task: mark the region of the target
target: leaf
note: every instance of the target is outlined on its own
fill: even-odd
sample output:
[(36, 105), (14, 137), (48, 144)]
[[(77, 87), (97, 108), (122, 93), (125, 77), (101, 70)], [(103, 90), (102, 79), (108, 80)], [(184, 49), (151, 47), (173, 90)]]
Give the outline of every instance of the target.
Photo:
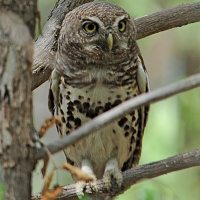
[(43, 196), (47, 190), (48, 190), (52, 180), (55, 170), (52, 170), (52, 171), (49, 175), (45, 177), (45, 180), (42, 192)]
[(62, 193), (63, 189), (61, 186), (57, 186), (52, 190), (46, 190), (44, 193), (42, 198), (40, 199), (43, 200), (54, 200)]
[(47, 130), (56, 124), (61, 123), (62, 123), (62, 122), (59, 116), (54, 116), (50, 118), (47, 118), (42, 125), (39, 131), (39, 137), (41, 138), (46, 134)]
[(72, 175), (76, 176), (77, 180), (82, 180), (87, 182), (92, 181), (94, 181), (94, 177), (93, 176), (89, 174), (84, 172), (84, 171), (77, 167), (73, 166), (68, 163), (63, 163), (62, 166), (62, 168), (68, 170)]
[(43, 166), (41, 170), (41, 172), (44, 178), (45, 174), (46, 176), (46, 171), (48, 166), (49, 160), (49, 156), (48, 158), (44, 158), (43, 160), (44, 162)]

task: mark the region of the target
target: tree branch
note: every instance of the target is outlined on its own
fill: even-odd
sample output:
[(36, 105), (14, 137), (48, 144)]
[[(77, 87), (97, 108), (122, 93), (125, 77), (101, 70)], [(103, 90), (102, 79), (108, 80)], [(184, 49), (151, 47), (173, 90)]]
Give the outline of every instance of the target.
[[(104, 185), (102, 180), (97, 180), (98, 193), (92, 192), (88, 184), (85, 192), (88, 196), (92, 197), (101, 196), (107, 196), (109, 195), (114, 197), (122, 193), (128, 189), (131, 186), (137, 183), (146, 179), (150, 179), (153, 178), (172, 172), (189, 168), (197, 166), (200, 166), (200, 149), (197, 149), (192, 151), (177, 155), (163, 160), (144, 165), (138, 166), (124, 172), (123, 175), (123, 182), (122, 187), (120, 190), (115, 182), (115, 180), (112, 180), (112, 187), (110, 191), (108, 191)], [(77, 199), (75, 188), (75, 184), (71, 184), (63, 187), (63, 193), (56, 199), (63, 200), (68, 200)], [(32, 200), (38, 200), (41, 198), (41, 194), (37, 194), (32, 197)]]
[(142, 17), (138, 18), (134, 20), (137, 28), (137, 39), (140, 39), (154, 34), (160, 32), (174, 28), (183, 26), (189, 24), (193, 23), (198, 22), (200, 21), (200, 2), (195, 2), (197, 3), (191, 3), (179, 5), (179, 6), (167, 9)]
[[(49, 77), (53, 68), (53, 65), (55, 57), (57, 41), (59, 34), (61, 24), (66, 13), (78, 6), (82, 4), (87, 2), (91, 2), (93, 0), (60, 0), (56, 5), (52, 12), (51, 16), (47, 22), (45, 26), (43, 31), (43, 35), (39, 37), (35, 44), (35, 52), (34, 59), (33, 72), (32, 91), (46, 81)], [(183, 4), (179, 6), (161, 11), (156, 13), (145, 16), (134, 20), (136, 24), (137, 30), (137, 40), (159, 32), (173, 28), (178, 27), (200, 21), (200, 2), (193, 3)]]
[[(51, 153), (55, 153), (82, 139), (90, 134), (96, 130), (101, 128), (110, 123), (118, 118), (126, 115), (127, 114), (132, 112), (132, 110), (148, 104), (150, 103), (154, 103), (163, 99), (165, 99), (171, 96), (191, 89), (200, 86), (200, 74), (198, 74), (177, 83), (169, 85), (153, 91), (152, 92), (143, 94), (139, 96), (133, 98), (100, 115), (96, 117), (92, 120), (81, 127), (77, 129), (70, 134), (66, 136), (62, 137), (62, 139), (55, 141), (48, 145), (47, 146), (47, 147)], [(46, 152), (44, 150), (40, 149), (35, 152), (36, 159), (40, 159), (45, 157), (46, 156)]]

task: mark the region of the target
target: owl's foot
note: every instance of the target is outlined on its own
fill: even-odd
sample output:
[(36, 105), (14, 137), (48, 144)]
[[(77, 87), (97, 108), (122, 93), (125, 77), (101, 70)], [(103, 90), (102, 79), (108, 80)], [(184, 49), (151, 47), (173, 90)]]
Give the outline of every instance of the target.
[(76, 186), (76, 194), (80, 200), (81, 199), (84, 197), (84, 190), (86, 186), (86, 182), (84, 181), (79, 181), (77, 182), (75, 188)]
[(123, 182), (123, 176), (121, 170), (118, 169), (118, 163), (116, 159), (114, 158), (110, 159), (106, 164), (106, 166), (105, 171), (103, 177), (103, 181), (107, 189), (110, 190), (111, 186), (112, 186), (111, 183), (112, 177), (116, 179), (116, 182), (120, 188)]
[[(86, 189), (87, 183), (88, 182), (82, 181), (78, 181), (76, 184), (76, 194), (80, 200), (81, 199), (84, 197), (84, 190)], [(94, 180), (89, 182), (88, 183), (92, 190), (92, 191), (97, 192), (98, 192), (96, 181), (96, 177), (94, 177)]]
[[(81, 169), (86, 173), (90, 175), (90, 177), (94, 177), (92, 178), (93, 180), (88, 182), (89, 186), (91, 187), (92, 191), (96, 192), (98, 191), (96, 181), (97, 180), (95, 174), (94, 176), (93, 168), (89, 159), (83, 159), (82, 161), (82, 165)], [(84, 190), (86, 189), (86, 185), (87, 185), (86, 181), (78, 181), (76, 184), (76, 193), (79, 199), (83, 198), (84, 194)]]
[(98, 192), (97, 184), (96, 180), (97, 182), (96, 176), (93, 181), (89, 182), (89, 184), (91, 188), (94, 192)]
[(116, 182), (120, 188), (123, 182), (123, 178), (122, 173), (119, 169), (115, 168), (117, 169), (112, 169), (105, 172), (103, 177), (103, 181), (107, 189), (110, 190), (111, 186), (112, 186), (111, 183), (112, 177), (116, 179)]

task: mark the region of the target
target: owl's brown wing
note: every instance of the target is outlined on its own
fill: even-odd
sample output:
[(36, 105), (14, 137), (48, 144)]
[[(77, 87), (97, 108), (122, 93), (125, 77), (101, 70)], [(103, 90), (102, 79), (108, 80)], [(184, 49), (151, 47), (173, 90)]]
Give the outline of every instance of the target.
[[(138, 109), (139, 117), (139, 125), (137, 137), (136, 141), (136, 145), (135, 149), (132, 154), (129, 158), (124, 164), (122, 170), (123, 171), (124, 171), (133, 167), (134, 166), (136, 166), (139, 162), (141, 154), (142, 146), (142, 140), (144, 132), (145, 127), (147, 122), (150, 105), (146, 105)], [(140, 93), (141, 94), (150, 91), (149, 81), (147, 73), (143, 60), (141, 56), (139, 56), (139, 65), (137, 73), (137, 81)]]
[[(146, 68), (144, 64), (144, 62), (140, 54), (139, 58), (140, 64), (138, 69), (137, 78), (140, 94), (149, 92), (150, 91), (150, 87), (149, 80)], [(150, 105), (146, 105), (144, 108), (143, 114), (141, 113), (143, 115), (142, 118), (144, 119), (143, 126), (143, 133), (147, 122), (149, 110), (150, 109)]]
[(51, 75), (50, 80), (50, 86), (48, 98), (48, 107), (49, 109), (52, 114), (53, 115), (54, 115), (57, 107), (58, 102), (58, 98), (59, 86), (60, 76), (57, 72), (56, 69), (54, 69)]

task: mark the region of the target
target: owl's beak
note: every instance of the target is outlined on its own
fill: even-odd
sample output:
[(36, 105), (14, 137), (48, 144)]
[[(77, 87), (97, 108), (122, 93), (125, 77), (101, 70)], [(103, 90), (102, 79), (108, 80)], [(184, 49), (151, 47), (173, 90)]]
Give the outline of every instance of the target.
[(112, 50), (113, 46), (113, 37), (112, 33), (109, 33), (109, 34), (107, 38), (108, 47), (110, 51)]

